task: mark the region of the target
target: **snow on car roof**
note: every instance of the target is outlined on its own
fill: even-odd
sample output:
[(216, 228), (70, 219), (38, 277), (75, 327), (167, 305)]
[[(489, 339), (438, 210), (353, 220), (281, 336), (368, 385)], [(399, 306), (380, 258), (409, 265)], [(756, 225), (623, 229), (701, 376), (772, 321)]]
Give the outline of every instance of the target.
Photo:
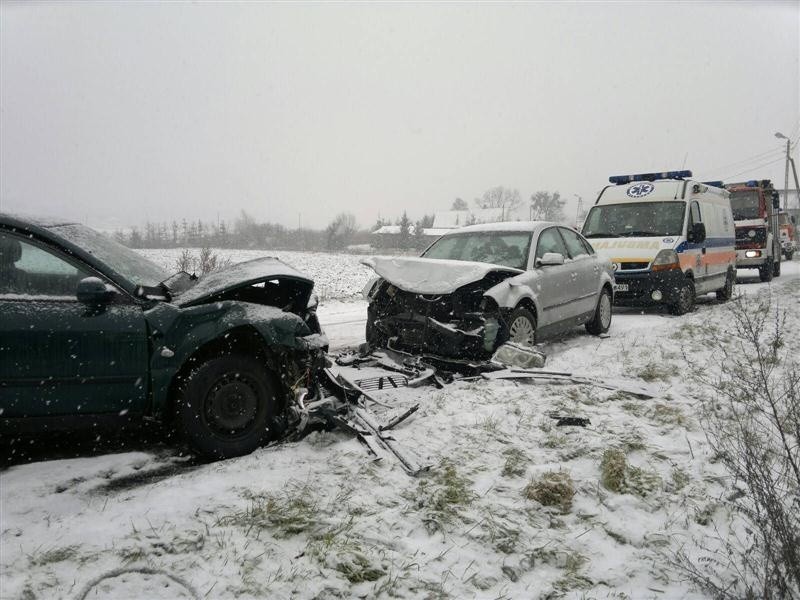
[(558, 225), (557, 223), (544, 221), (507, 221), (505, 222), (500, 222), (479, 224), (467, 226), (456, 229), (445, 235), (459, 234), (467, 232), (500, 231), (521, 232), (532, 232), (548, 226)]
[[(16, 213), (0, 212), (0, 220), (6, 221), (17, 222), (28, 225), (32, 225), (44, 228), (49, 228), (61, 225), (76, 224), (76, 220), (56, 217), (49, 217), (37, 215), (33, 215), (24, 213)], [(11, 223), (15, 225), (18, 223)]]

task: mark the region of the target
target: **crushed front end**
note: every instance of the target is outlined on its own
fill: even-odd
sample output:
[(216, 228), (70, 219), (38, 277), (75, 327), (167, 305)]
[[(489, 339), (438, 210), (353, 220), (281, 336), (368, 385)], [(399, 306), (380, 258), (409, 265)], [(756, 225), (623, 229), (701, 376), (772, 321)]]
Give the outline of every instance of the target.
[(490, 273), (479, 281), (468, 284), (446, 294), (423, 294), (405, 291), (382, 279), (377, 280), (368, 294), (369, 303), (367, 325), (368, 341), (375, 345), (384, 345), (414, 352), (439, 355), (456, 358), (488, 357), (496, 347), (502, 328), (501, 314), (494, 300), (485, 296), (485, 292), (509, 276), (502, 273)]

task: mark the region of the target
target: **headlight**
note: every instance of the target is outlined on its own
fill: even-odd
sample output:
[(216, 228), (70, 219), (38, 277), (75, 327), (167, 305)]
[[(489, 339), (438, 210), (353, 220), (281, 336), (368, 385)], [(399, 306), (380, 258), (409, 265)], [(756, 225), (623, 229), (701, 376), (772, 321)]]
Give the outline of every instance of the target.
[(652, 271), (659, 271), (680, 269), (679, 259), (677, 253), (673, 250), (664, 249), (658, 252), (652, 263), (651, 267)]

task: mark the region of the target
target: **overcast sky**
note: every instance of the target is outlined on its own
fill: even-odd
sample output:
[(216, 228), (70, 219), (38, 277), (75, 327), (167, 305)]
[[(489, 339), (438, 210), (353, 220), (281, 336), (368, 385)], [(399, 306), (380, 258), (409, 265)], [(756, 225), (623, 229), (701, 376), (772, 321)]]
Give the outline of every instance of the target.
[(800, 136), (800, 6), (799, 2), (424, 4), (115, 3), (107, 2), (2, 3), (0, 10), (0, 206), (1, 210), (62, 215), (107, 228), (154, 220), (235, 218), (241, 208), (260, 219), (322, 228), (338, 211), (351, 211), (364, 227), (380, 216), (397, 218), (405, 208), (412, 218), (447, 208), (457, 196), (470, 202), (492, 185), (516, 187), (526, 199), (537, 190), (555, 190), (574, 201), (575, 193), (591, 204), (609, 175), (686, 168), (703, 179), (771, 177), (783, 186), (785, 141), (773, 137), (778, 130), (795, 140)]

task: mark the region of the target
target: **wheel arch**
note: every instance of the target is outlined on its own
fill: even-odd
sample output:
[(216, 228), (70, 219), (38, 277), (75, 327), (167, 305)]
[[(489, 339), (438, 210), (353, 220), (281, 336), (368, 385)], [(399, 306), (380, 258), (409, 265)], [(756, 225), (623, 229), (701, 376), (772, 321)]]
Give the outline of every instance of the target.
[[(266, 363), (273, 353), (271, 351), (263, 337), (253, 325), (240, 325), (224, 332), (218, 336), (204, 343), (187, 356), (180, 366), (170, 378), (158, 402), (154, 401), (153, 414), (168, 422), (174, 418), (176, 402), (180, 394), (181, 386), (193, 369), (215, 356), (221, 356), (239, 353), (250, 355)], [(265, 363), (265, 369), (269, 368)]]

